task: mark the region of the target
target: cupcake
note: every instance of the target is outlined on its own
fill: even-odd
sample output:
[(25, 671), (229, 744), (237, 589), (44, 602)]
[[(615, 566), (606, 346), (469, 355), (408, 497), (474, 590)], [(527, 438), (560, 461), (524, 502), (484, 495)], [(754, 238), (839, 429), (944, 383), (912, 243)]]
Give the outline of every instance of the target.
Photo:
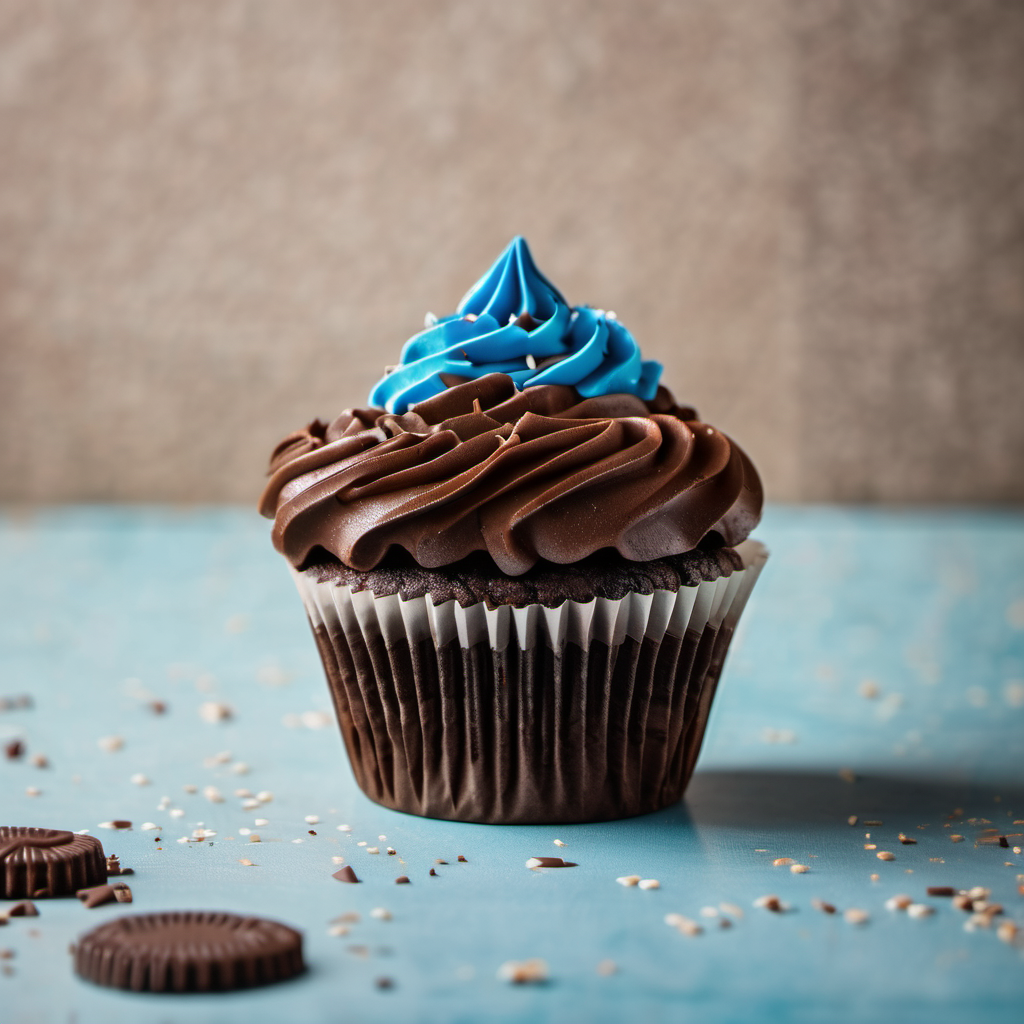
[(609, 311), (569, 304), (535, 265), (524, 239), (515, 238), (449, 317), (431, 315), (369, 395), (370, 407), (348, 409), (328, 424), (317, 420), (282, 440), (273, 453), (260, 511), (273, 520), (273, 543), (289, 562), (314, 633), (355, 777), (368, 797), (387, 807), (430, 817), (486, 823), (544, 823), (608, 820), (650, 812), (680, 800), (694, 767), (730, 639), (767, 552), (748, 536), (760, 518), (763, 489), (745, 453), (660, 384), (661, 365), (643, 359), (631, 334)]

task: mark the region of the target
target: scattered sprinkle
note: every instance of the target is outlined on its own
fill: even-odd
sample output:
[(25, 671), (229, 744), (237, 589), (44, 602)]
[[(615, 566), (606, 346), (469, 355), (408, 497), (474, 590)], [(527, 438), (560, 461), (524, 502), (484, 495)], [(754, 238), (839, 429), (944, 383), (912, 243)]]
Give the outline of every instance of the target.
[(122, 749), (124, 745), (124, 740), (119, 736), (108, 736), (100, 738), (97, 742), (99, 747), (102, 751), (110, 753), (118, 751)]
[(206, 701), (201, 704), (198, 710), (198, 714), (201, 720), (209, 724), (215, 724), (230, 719), (233, 713), (231, 707), (223, 702), (211, 701)]
[(184, 817), (184, 810), (179, 808), (174, 808), (169, 811), (169, 816), (173, 818), (178, 819)]
[(776, 895), (765, 895), (754, 900), (753, 905), (755, 908), (764, 909), (778, 913), (784, 912), (785, 906)]
[(616, 882), (621, 885), (627, 887), (632, 887), (637, 885), (641, 880), (639, 875), (627, 875), (616, 878)]
[(793, 862), (792, 858), (786, 857), (778, 857), (773, 862), (773, 866), (782, 866), (791, 865)]
[(932, 915), (936, 912), (933, 906), (921, 903), (914, 903), (907, 907), (907, 913), (910, 918), (921, 918)]
[(377, 920), (388, 921), (392, 919), (392, 915), (390, 911), (381, 907), (370, 909), (369, 916)]
[(311, 814), (304, 817), (304, 821), (309, 824), (315, 824), (319, 823), (320, 819), (318, 815)]
[[(565, 847), (568, 845), (559, 839), (553, 840), (553, 844), (560, 847)], [(607, 962), (611, 962), (609, 961), (602, 961), (602, 963)]]
[(836, 907), (832, 904), (817, 898), (811, 900), (812, 908), (824, 913), (831, 915), (836, 913)]
[(256, 866), (252, 861), (246, 858), (243, 858), (238, 861), (241, 865), (246, 866)]
[(805, 865), (797, 863), (799, 864), (791, 864), (790, 869), (791, 873), (797, 874), (801, 874), (809, 872), (809, 867)]
[(106, 829), (119, 830), (130, 829), (132, 825), (132, 821), (119, 819), (100, 823), (98, 827)]
[(507, 961), (500, 966), (497, 973), (498, 979), (514, 984), (538, 984), (545, 983), (548, 979), (548, 969), (546, 963), (543, 959), (536, 958), (523, 961)]
[(889, 898), (885, 903), (885, 909), (892, 911), (898, 911), (907, 910), (914, 902), (911, 896), (905, 894), (901, 894)]
[(379, 847), (373, 846), (375, 847), (367, 847), (366, 850), (367, 853), (376, 855), (380, 853)]
[(257, 818), (253, 820), (256, 827), (265, 827), (270, 824), (269, 820), (265, 818)]
[(682, 934), (690, 936), (696, 936), (702, 934), (703, 929), (697, 922), (678, 913), (670, 913), (665, 915), (664, 920), (665, 924), (676, 929)]
[(265, 790), (257, 793), (255, 798), (262, 803), (268, 803), (273, 801), (274, 797), (273, 792)]
[(640, 879), (637, 883), (637, 888), (644, 890), (652, 890), (660, 888), (660, 882), (656, 879)]
[(352, 830), (352, 826), (345, 824), (341, 824), (337, 826), (337, 830), (341, 832), (350, 833)]
[(33, 786), (27, 786), (25, 792), (26, 796), (31, 797), (37, 797), (43, 794), (40, 788)]
[(893, 853), (886, 851), (879, 851), (876, 855), (877, 859), (884, 861), (891, 861), (895, 860), (895, 856)]
[(842, 914), (847, 923), (854, 925), (861, 925), (866, 923), (870, 920), (870, 915), (862, 909), (856, 908), (849, 908)]

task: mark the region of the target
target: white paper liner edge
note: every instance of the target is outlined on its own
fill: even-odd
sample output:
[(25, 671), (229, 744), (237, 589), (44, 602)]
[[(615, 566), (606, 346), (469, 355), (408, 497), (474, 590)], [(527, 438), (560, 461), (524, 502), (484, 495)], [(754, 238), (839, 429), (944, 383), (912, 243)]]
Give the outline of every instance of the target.
[(403, 638), (414, 644), (430, 637), (437, 648), (455, 640), (465, 649), (485, 641), (493, 650), (502, 650), (514, 642), (525, 651), (543, 642), (556, 651), (571, 642), (583, 647), (598, 641), (616, 647), (627, 637), (640, 641), (646, 637), (659, 641), (667, 635), (681, 637), (688, 631), (700, 633), (708, 625), (734, 627), (769, 554), (758, 541), (748, 540), (736, 547), (744, 567), (716, 580), (672, 591), (656, 590), (650, 594), (631, 593), (618, 600), (597, 597), (587, 602), (566, 601), (554, 609), (537, 604), (519, 608), (501, 606), (489, 610), (483, 601), (463, 608), (454, 599), (435, 605), (425, 597), (404, 600), (397, 595), (379, 596), (331, 582), (317, 583), (295, 569), (292, 573), (312, 625), (331, 629), (337, 625), (348, 635), (361, 634), (366, 642), (380, 637), (389, 645)]

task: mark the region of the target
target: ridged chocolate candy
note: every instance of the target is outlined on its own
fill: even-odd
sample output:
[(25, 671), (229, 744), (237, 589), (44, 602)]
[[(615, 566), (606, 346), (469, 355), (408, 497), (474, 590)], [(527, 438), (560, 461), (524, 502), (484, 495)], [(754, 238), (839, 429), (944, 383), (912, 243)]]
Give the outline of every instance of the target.
[(80, 976), (98, 984), (135, 991), (168, 992), (215, 992), (254, 986), (286, 980), (304, 971), (301, 933), (279, 922), (215, 911), (172, 911), (122, 917), (99, 926), (79, 939), (75, 952), (75, 970)]
[(102, 846), (96, 838), (67, 831), (33, 827), (0, 826), (0, 897), (5, 899), (32, 898), (72, 895), (79, 889), (100, 884), (106, 881), (106, 864)]

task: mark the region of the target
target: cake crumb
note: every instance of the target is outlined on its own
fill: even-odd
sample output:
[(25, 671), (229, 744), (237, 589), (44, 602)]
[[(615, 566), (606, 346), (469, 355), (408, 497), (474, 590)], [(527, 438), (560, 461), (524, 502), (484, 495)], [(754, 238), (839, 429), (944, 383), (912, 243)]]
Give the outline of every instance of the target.
[(497, 973), (498, 979), (514, 984), (538, 984), (545, 983), (548, 979), (548, 968), (546, 962), (538, 957), (524, 961), (507, 961), (500, 966)]

